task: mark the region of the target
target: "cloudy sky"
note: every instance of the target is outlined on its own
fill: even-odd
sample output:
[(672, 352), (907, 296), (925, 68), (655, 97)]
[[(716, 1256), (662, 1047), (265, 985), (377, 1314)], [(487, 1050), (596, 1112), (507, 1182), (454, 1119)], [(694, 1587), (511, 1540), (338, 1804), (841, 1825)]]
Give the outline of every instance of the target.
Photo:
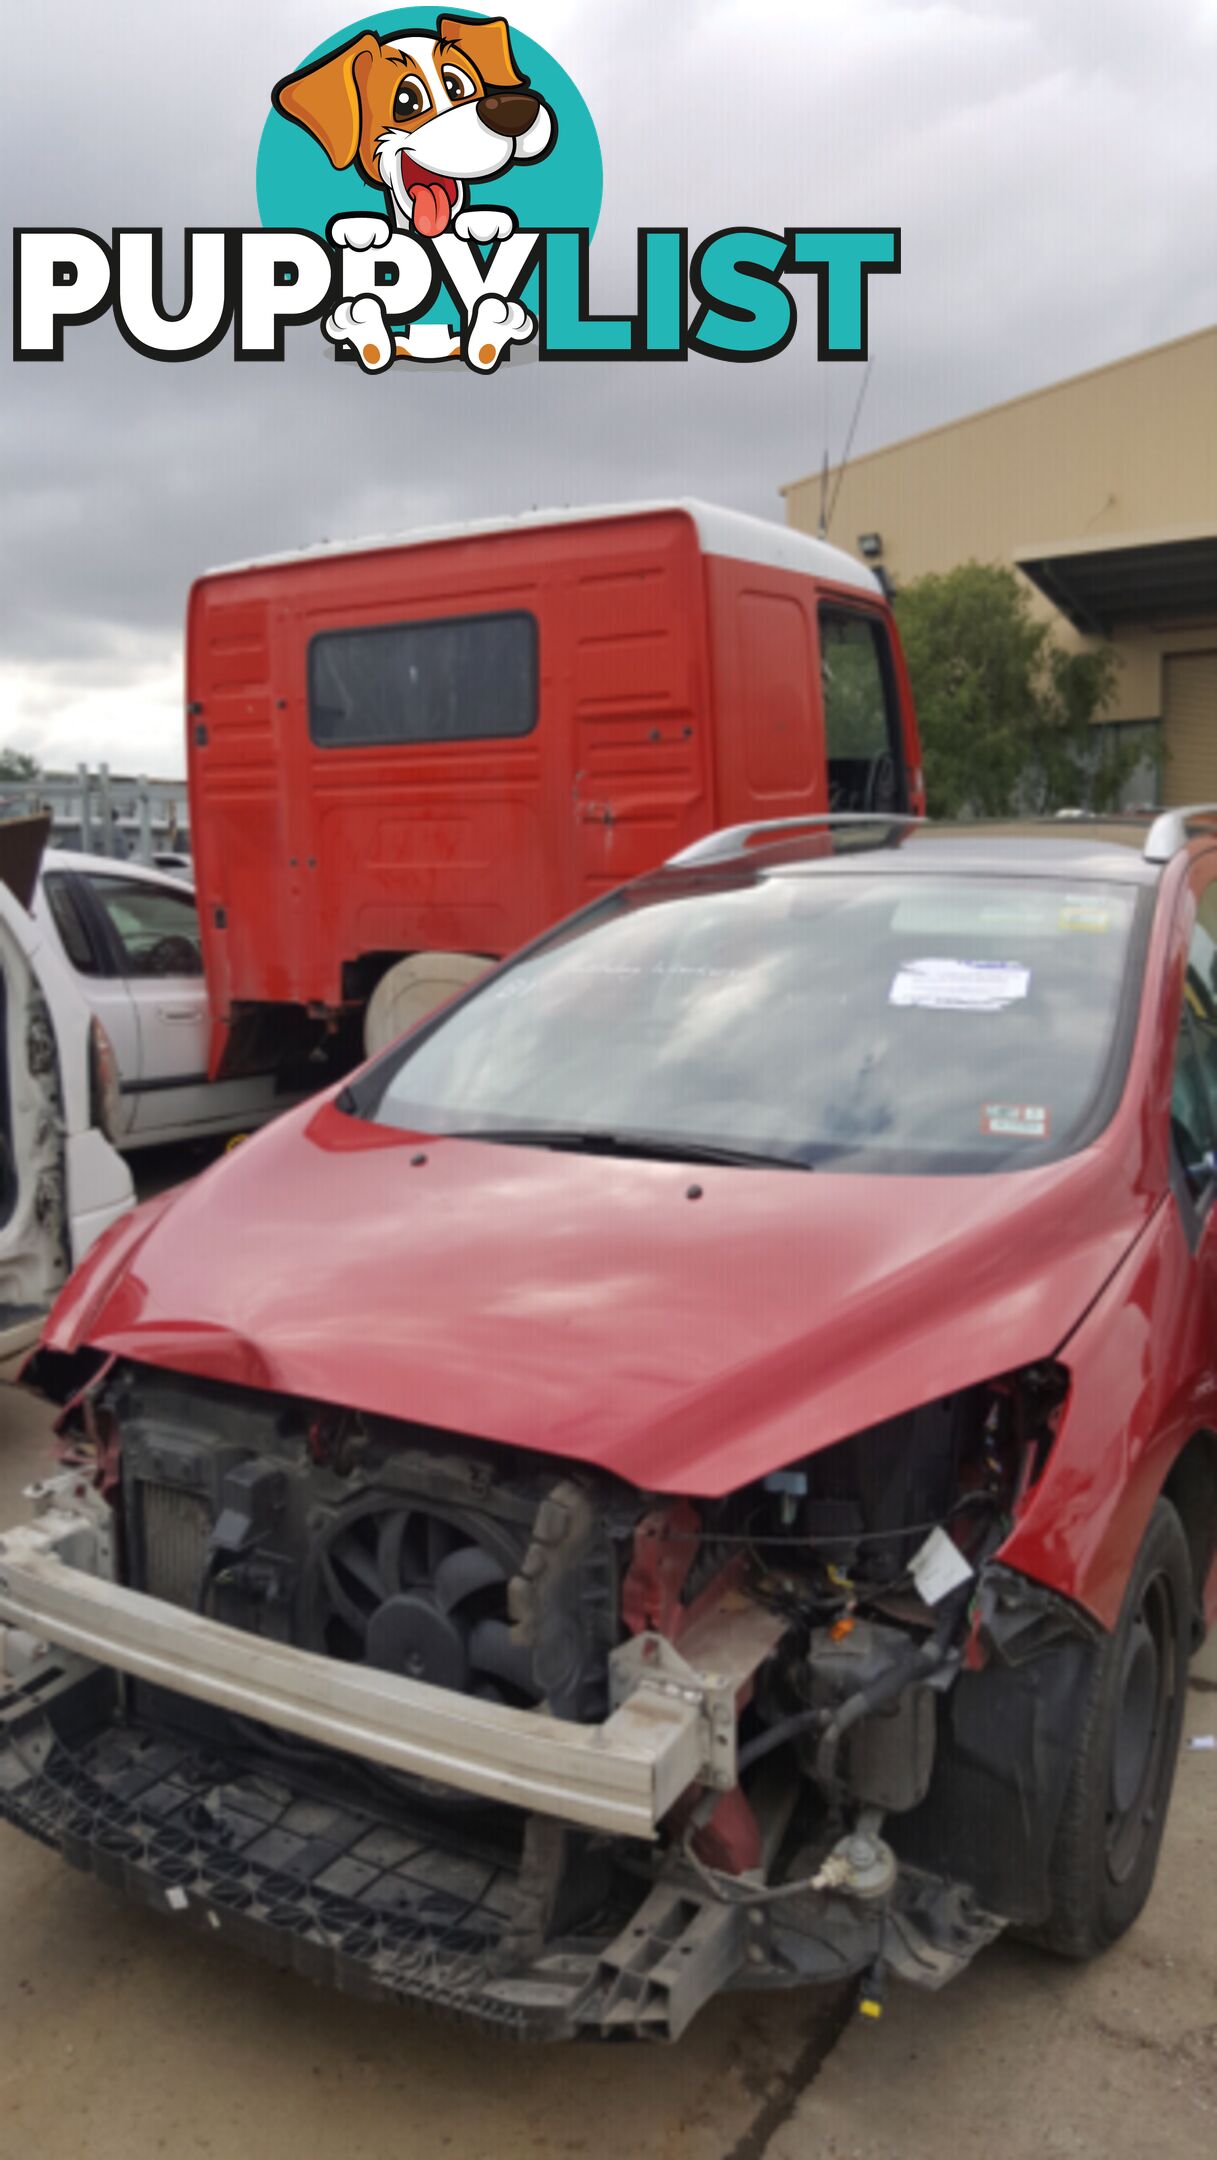
[[(859, 451), (1202, 326), (1217, 317), (1217, 0), (741, 0), (515, 0), (510, 20), (549, 47), (581, 86), (601, 133), (606, 199), (593, 259), (593, 305), (630, 308), (637, 226), (688, 223), (695, 239), (725, 224), (901, 225), (904, 274), (872, 286), (872, 372), (856, 444)], [(692, 493), (779, 517), (778, 486), (841, 452), (862, 371), (816, 365), (811, 307), (783, 357), (751, 369), (692, 359), (687, 368), (514, 366), (488, 382), (400, 367), (378, 380), (335, 365), (317, 330), (293, 333), (284, 366), (235, 367), (228, 344), (201, 363), (163, 368), (128, 351), (107, 321), (68, 336), (63, 366), (4, 365), (0, 424), (0, 740), (54, 764), (107, 757), (116, 768), (181, 771), (181, 620), (188, 581), (203, 567), (301, 543), (541, 505)], [(183, 227), (255, 224), (254, 160), (271, 84), (354, 15), (353, 0), (54, 0), (28, 0), (6, 20), (0, 135), (6, 216), (11, 225), (164, 226), (167, 264)]]

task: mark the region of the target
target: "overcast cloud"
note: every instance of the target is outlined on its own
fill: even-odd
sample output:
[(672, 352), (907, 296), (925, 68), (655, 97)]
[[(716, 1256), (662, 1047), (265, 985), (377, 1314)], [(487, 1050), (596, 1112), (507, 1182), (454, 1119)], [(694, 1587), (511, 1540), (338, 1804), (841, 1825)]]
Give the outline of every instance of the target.
[[(687, 222), (695, 239), (723, 224), (900, 224), (904, 274), (872, 285), (872, 369), (857, 452), (1204, 325), (1217, 317), (1217, 0), (700, 0), (516, 0), (509, 19), (548, 46), (580, 85), (599, 127), (607, 168), (604, 212), (593, 254), (593, 305), (631, 307), (636, 226)], [(862, 370), (816, 366), (810, 283), (799, 334), (783, 357), (758, 368), (513, 365), (488, 382), (400, 367), (378, 380), (336, 365), (315, 329), (291, 333), (284, 366), (235, 367), (227, 344), (204, 362), (164, 368), (130, 353), (107, 322), (68, 336), (63, 366), (5, 365), (0, 437), (0, 741), (57, 764), (84, 758), (168, 773), (181, 771), (181, 621), (188, 582), (204, 566), (310, 541), (542, 505), (693, 493), (780, 518), (779, 485), (819, 466), (827, 423), (831, 457), (840, 455)], [(167, 265), (182, 227), (255, 224), (254, 160), (272, 83), (343, 22), (352, 0), (112, 0), (99, 8), (28, 0), (6, 20), (0, 144), (10, 225), (164, 225)]]

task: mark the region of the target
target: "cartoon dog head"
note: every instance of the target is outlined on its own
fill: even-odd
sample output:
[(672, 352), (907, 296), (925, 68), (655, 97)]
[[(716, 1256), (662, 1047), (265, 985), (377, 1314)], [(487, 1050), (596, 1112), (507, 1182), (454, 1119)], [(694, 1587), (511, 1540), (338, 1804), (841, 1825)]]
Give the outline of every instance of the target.
[(407, 30), (382, 39), (370, 32), (275, 85), (274, 108), (316, 137), (337, 170), (356, 166), (368, 183), (385, 188), (399, 226), (412, 226), (427, 239), (443, 234), (467, 197), (467, 184), (497, 176), (518, 160), (532, 162), (547, 155), (556, 137), (556, 117), (516, 67), (506, 20), (476, 21), (441, 16), (435, 36)]

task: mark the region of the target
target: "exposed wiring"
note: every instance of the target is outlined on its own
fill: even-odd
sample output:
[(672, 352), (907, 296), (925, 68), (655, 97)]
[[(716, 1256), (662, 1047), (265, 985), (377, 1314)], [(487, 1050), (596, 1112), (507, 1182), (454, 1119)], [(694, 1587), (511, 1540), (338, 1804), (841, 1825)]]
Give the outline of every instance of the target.
[(737, 1759), (737, 1776), (741, 1777), (752, 1764), (791, 1740), (801, 1737), (803, 1733), (825, 1726), (833, 1714), (826, 1706), (815, 1706), (797, 1711), (778, 1721), (765, 1727), (740, 1749)]
[[(845, 1735), (866, 1716), (898, 1700), (910, 1686), (927, 1684), (951, 1657), (950, 1643), (961, 1609), (960, 1595), (948, 1601), (932, 1637), (925, 1644), (909, 1645), (905, 1656), (830, 1712), (820, 1707), (799, 1712), (765, 1729), (739, 1751), (736, 1768), (739, 1779), (757, 1761), (806, 1731), (819, 1728), (822, 1735), (817, 1751), (816, 1778), (822, 1789), (834, 1785), (838, 1750)], [(766, 1904), (844, 1886), (830, 1859), (814, 1875), (791, 1884), (749, 1886), (700, 1860), (692, 1845), (699, 1826), (696, 1820), (687, 1827), (681, 1852), (714, 1895), (723, 1903)]]
[(711, 1525), (695, 1532), (667, 1529), (664, 1535), (664, 1543), (788, 1549), (793, 1548), (810, 1551), (852, 1549), (874, 1545), (887, 1545), (916, 1536), (925, 1537), (953, 1521), (957, 1515), (977, 1506), (997, 1504), (997, 1496), (986, 1491), (978, 1490), (960, 1497), (942, 1518), (874, 1531), (829, 1535), (789, 1533), (760, 1535), (750, 1532), (738, 1533), (720, 1532)]
[(686, 1832), (682, 1847), (683, 1856), (713, 1896), (722, 1904), (752, 1906), (774, 1904), (810, 1894), (821, 1894), (832, 1886), (821, 1867), (813, 1876), (778, 1885), (753, 1885), (712, 1867), (701, 1860), (694, 1850), (692, 1841), (697, 1832), (695, 1824)]

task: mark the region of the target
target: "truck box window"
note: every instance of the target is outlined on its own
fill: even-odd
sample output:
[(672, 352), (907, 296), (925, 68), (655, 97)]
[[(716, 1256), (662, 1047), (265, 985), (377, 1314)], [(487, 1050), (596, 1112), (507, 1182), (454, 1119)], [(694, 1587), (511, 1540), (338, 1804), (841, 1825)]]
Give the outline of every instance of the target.
[(377, 626), (322, 634), (312, 639), (309, 651), (310, 733), (320, 747), (439, 743), (484, 738), (520, 737), (532, 732), (537, 720), (537, 624), (531, 613), (517, 612)]

